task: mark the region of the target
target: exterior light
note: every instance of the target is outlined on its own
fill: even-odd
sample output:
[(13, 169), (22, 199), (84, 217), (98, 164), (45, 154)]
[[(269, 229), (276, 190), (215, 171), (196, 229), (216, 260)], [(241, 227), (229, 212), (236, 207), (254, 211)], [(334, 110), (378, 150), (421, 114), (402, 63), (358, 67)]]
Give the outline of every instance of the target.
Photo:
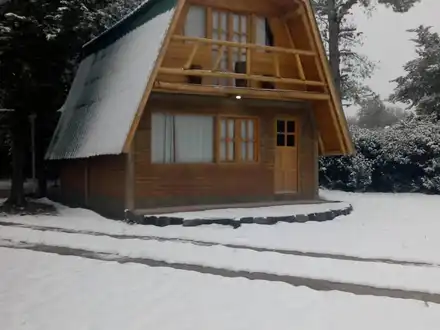
[(240, 100), (242, 97), (239, 95), (237, 95), (236, 98), (238, 100)]

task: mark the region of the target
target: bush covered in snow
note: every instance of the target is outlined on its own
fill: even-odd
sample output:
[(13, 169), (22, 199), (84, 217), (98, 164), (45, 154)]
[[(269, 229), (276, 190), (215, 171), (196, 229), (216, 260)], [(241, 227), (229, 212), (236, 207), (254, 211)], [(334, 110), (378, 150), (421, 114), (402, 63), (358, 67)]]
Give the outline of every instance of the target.
[(372, 130), (352, 126), (351, 131), (357, 152), (356, 156), (348, 157), (325, 157), (320, 159), (320, 181), (322, 186), (332, 189), (339, 189), (349, 191), (413, 192), (440, 193), (440, 123), (420, 118), (410, 117), (386, 129)]

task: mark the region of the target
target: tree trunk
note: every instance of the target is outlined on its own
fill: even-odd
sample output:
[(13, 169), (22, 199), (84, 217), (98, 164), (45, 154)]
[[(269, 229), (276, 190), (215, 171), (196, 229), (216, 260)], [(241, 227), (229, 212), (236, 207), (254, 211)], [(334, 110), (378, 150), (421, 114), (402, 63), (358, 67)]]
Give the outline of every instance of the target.
[(42, 116), (36, 118), (36, 130), (35, 128), (36, 133), (35, 144), (36, 144), (35, 148), (36, 154), (36, 174), (38, 182), (38, 189), (37, 193), (38, 197), (42, 198), (47, 196), (47, 175), (45, 159), (44, 160), (45, 152), (46, 143), (45, 145), (46, 129), (45, 124), (42, 120)]
[(328, 9), (327, 7), (329, 30), (329, 60), (332, 74), (337, 92), (338, 92), (340, 97), (342, 97), (341, 90), (341, 76), (340, 71), (341, 57), (339, 49), (339, 45), (340, 29), (336, 7), (336, 0), (327, 0)]
[(17, 116), (13, 116), (11, 127), (12, 156), (12, 183), (9, 197), (6, 203), (15, 207), (24, 207), (26, 203), (24, 188), (24, 181), (25, 149), (26, 144), (25, 141), (26, 135), (27, 121), (20, 120), (20, 118), (14, 118)]

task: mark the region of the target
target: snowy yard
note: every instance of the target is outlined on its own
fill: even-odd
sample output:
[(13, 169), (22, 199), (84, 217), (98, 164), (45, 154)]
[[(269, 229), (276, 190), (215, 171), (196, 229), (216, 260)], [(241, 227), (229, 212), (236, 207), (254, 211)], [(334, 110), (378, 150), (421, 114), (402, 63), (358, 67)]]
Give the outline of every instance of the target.
[[(354, 208), (353, 214), (322, 223), (281, 223), (273, 226), (245, 225), (237, 229), (215, 225), (190, 228), (175, 226), (163, 228), (129, 224), (105, 219), (90, 211), (59, 206), (60, 216), (0, 217), (0, 256), (3, 268), (0, 277), (0, 328), (9, 329), (147, 329), (289, 329), (294, 328), (323, 330), (328, 329), (437, 329), (440, 321), (440, 225), (437, 216), (440, 210), (440, 197), (415, 194), (353, 194), (340, 192), (322, 191), (324, 198), (351, 203)], [(190, 213), (184, 217), (218, 216), (242, 211), (230, 209)], [(255, 215), (284, 212), (299, 206), (292, 206), (254, 209)]]

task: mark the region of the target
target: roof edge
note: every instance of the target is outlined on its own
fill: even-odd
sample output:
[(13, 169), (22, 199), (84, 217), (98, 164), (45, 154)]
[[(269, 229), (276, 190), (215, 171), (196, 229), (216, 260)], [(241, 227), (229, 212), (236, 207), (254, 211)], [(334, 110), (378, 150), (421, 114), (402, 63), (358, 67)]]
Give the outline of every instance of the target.
[[(83, 58), (104, 48), (112, 44), (119, 39), (136, 28), (138, 26), (129, 26), (134, 23), (156, 5), (162, 2), (166, 2), (166, 0), (147, 0), (132, 11), (132, 12), (121, 19), (109, 28), (97, 36), (86, 43), (82, 47), (82, 56)], [(127, 30), (125, 29), (127, 26)]]

